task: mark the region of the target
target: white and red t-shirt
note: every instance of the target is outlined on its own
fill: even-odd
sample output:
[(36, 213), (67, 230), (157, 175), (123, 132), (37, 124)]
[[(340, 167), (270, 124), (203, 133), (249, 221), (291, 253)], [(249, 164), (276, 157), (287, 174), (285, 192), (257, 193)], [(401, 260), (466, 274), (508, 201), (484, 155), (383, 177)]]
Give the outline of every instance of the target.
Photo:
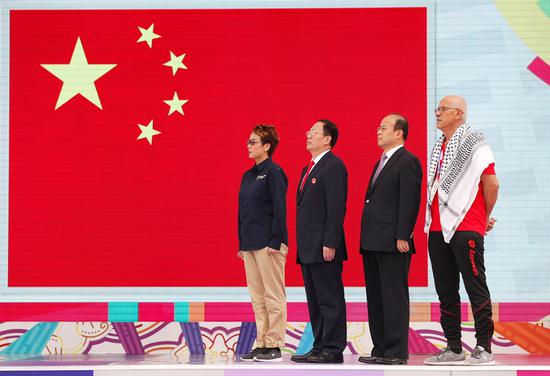
[[(472, 205), (456, 231), (474, 231), (484, 236), (486, 229), (486, 209), (485, 200), (483, 194), (483, 185), (480, 181), (477, 194)], [(440, 218), (438, 194), (436, 194), (431, 205), (431, 216), (432, 220), (429, 231), (442, 231)], [(491, 163), (483, 172), (482, 175), (496, 175), (495, 168), (495, 164)], [(441, 149), (440, 158), (440, 168), (444, 155), (446, 146), (443, 144)], [(439, 179), (439, 168), (438, 170), (436, 179)]]

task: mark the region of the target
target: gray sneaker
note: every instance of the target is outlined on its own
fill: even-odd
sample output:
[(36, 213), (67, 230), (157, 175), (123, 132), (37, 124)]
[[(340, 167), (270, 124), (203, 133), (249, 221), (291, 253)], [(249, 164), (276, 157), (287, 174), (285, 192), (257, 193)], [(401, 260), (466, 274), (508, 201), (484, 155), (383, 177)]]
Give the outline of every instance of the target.
[(258, 348), (254, 348), (253, 350), (246, 354), (241, 355), (240, 358), (241, 361), (254, 361), (254, 357), (259, 354), (263, 352), (265, 349), (266, 348), (262, 348), (256, 347)]
[(468, 364), (471, 365), (494, 365), (495, 363), (493, 354), (492, 354), (488, 352), (481, 346), (476, 346), (473, 351), (468, 360)]
[(449, 348), (443, 348), (440, 352), (433, 356), (424, 360), (424, 364), (429, 365), (461, 365), (465, 364), (465, 360), (466, 358), (463, 351), (458, 354), (454, 352)]
[(279, 362), (283, 360), (281, 355), (281, 351), (279, 347), (275, 347), (277, 348), (267, 348), (263, 351), (255, 356), (254, 359), (255, 361), (264, 362)]

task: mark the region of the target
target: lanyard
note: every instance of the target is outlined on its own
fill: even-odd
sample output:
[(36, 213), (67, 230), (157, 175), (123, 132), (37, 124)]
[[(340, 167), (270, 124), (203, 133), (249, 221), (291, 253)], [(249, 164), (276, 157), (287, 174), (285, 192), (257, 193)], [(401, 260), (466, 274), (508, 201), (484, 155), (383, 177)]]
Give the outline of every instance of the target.
[(443, 144), (439, 151), (439, 155), (438, 158), (439, 160), (436, 171), (435, 176), (436, 179), (439, 180), (440, 170), (441, 172), (443, 161), (444, 155), (443, 148)]
[(442, 168), (444, 154), (443, 151), (443, 144), (439, 151), (438, 162), (437, 167), (434, 178), (434, 181), (431, 187), (430, 192), (430, 202), (433, 202), (434, 197), (437, 192), (440, 185), (440, 172)]

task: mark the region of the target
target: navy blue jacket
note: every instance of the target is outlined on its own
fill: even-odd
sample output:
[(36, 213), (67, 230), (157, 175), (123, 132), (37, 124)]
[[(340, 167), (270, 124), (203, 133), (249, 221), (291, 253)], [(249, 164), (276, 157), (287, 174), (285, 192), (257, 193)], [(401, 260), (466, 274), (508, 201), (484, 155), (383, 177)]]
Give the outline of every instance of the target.
[[(348, 174), (345, 166), (342, 161), (331, 152), (327, 152), (313, 167), (305, 183), (302, 191), (297, 190), (297, 213), (296, 217), (297, 235), (297, 263), (304, 264), (323, 263), (323, 247), (336, 248), (335, 261), (347, 260), (347, 250), (344, 231), (344, 220), (346, 212), (346, 206), (348, 186)], [(301, 174), (300, 183), (309, 167), (305, 166)]]
[(239, 195), (238, 225), (239, 245), (239, 250), (248, 251), (261, 249), (267, 246), (274, 249), (280, 249), (281, 243), (288, 244), (288, 234), (286, 220), (286, 196), (288, 185), (288, 179), (283, 170), (269, 158), (246, 171), (242, 178)]

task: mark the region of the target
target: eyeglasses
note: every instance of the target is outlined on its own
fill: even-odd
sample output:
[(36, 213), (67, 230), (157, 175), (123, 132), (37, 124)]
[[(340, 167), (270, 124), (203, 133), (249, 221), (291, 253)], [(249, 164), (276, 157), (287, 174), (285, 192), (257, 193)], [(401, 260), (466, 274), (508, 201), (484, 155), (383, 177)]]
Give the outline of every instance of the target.
[(305, 132), (305, 135), (308, 136), (313, 136), (317, 134), (318, 133), (314, 130), (309, 130)]
[(441, 113), (445, 112), (447, 110), (452, 109), (462, 111), (460, 108), (450, 107), (445, 106), (441, 106), (434, 109), (434, 113), (440, 112)]
[(247, 145), (254, 146), (255, 144), (262, 143), (261, 141), (257, 140), (256, 140), (251, 139), (247, 140)]

